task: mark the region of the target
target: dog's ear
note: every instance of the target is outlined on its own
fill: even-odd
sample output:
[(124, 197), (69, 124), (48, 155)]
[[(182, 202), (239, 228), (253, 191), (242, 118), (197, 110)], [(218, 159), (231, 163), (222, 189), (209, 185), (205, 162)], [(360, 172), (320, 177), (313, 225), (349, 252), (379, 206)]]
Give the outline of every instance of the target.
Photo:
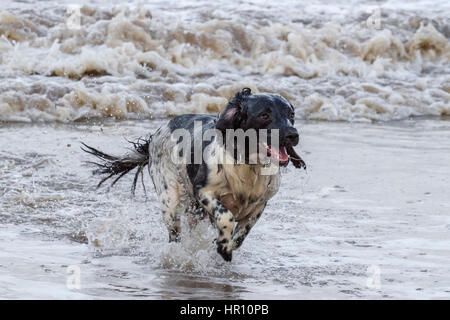
[(216, 128), (224, 132), (227, 129), (237, 129), (241, 127), (241, 123), (246, 117), (246, 98), (251, 95), (251, 88), (243, 88), (240, 92), (236, 93), (232, 100), (228, 103), (224, 110), (219, 114), (218, 119), (216, 124)]

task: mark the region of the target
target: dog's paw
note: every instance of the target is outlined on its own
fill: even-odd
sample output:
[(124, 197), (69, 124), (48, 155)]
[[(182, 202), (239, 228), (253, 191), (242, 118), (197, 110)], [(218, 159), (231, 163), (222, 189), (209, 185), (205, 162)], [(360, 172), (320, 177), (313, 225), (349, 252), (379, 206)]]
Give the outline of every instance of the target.
[(287, 148), (287, 152), (291, 161), (295, 168), (299, 168), (300, 169), (302, 168), (306, 170), (306, 164), (303, 160), (297, 153), (293, 147), (292, 146)]
[(176, 230), (171, 230), (169, 233), (169, 243), (172, 242), (180, 242), (181, 238), (180, 233), (175, 231)]
[(217, 248), (217, 252), (221, 255), (224, 260), (230, 262), (232, 259), (232, 250), (228, 248), (221, 244), (219, 244)]
[(291, 161), (295, 168), (297, 168), (302, 169), (302, 168), (306, 170), (306, 164), (301, 158), (297, 159), (295, 159), (291, 158)]

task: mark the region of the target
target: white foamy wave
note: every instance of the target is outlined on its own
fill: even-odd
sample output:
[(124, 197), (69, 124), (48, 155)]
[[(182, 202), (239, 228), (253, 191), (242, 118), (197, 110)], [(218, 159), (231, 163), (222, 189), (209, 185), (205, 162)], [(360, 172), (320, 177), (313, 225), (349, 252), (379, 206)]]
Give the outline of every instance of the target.
[[(173, 3), (169, 5), (151, 4), (111, 5), (100, 0), (76, 7), (45, 2), (37, 4), (11, 3), (0, 12), (0, 121), (56, 121), (69, 122), (89, 118), (144, 118), (172, 116), (188, 112), (218, 113), (235, 92), (246, 86), (257, 92), (277, 92), (291, 100), (299, 117), (307, 119), (359, 121), (402, 119), (406, 117), (428, 115), (438, 116), (450, 114), (450, 84), (449, 5), (444, 3), (431, 6), (424, 0), (403, 8), (389, 2), (374, 8), (368, 3), (338, 3), (333, 6), (314, 1), (308, 4), (282, 2), (275, 7), (262, 2), (244, 4), (233, 2), (220, 5), (192, 2)], [(379, 14), (379, 25), (370, 28), (371, 14)]]

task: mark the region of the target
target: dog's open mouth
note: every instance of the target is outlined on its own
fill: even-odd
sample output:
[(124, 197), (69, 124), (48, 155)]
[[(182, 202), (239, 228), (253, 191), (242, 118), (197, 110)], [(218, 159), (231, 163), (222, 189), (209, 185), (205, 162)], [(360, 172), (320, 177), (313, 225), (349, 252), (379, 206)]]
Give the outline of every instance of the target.
[(283, 146), (279, 148), (277, 148), (273, 146), (264, 144), (264, 148), (265, 147), (267, 152), (267, 156), (279, 163), (280, 166), (285, 166), (287, 165), (289, 161), (289, 157), (287, 153), (286, 147)]

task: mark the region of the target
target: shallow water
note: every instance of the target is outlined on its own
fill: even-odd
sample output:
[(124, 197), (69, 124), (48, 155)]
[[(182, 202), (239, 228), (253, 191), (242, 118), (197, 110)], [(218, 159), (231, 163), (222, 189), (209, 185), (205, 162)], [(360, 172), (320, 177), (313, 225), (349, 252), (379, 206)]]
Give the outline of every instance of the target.
[[(234, 254), (232, 263), (225, 263), (216, 253), (212, 241), (216, 235), (208, 223), (201, 224), (192, 234), (184, 234), (181, 244), (167, 244), (167, 234), (147, 175), (147, 199), (140, 188), (133, 199), (130, 194), (132, 177), (127, 177), (108, 192), (108, 188), (95, 189), (97, 179), (90, 177), (90, 168), (83, 163), (86, 157), (79, 148), (82, 141), (115, 153), (123, 152), (127, 144), (123, 137), (133, 138), (144, 134), (160, 125), (161, 121), (136, 121), (72, 124), (1, 125), (0, 134), (1, 205), (0, 220), (0, 297), (5, 298), (197, 298), (274, 298), (278, 299), (343, 298), (446, 298), (450, 297), (449, 264), (450, 201), (446, 192), (450, 181), (450, 122), (430, 119), (379, 125), (311, 122), (297, 124), (302, 136), (301, 153), (308, 165), (307, 173), (289, 167), (283, 173), (281, 191), (271, 200), (265, 212), (241, 248)], [(81, 290), (67, 288), (67, 266), (78, 265), (81, 271)], [(380, 275), (379, 286), (367, 282), (376, 270)]]
[[(450, 298), (450, 202), (447, 191), (450, 181), (450, 44), (450, 2), (421, 0), (402, 3), (391, 1), (285, 1), (273, 3), (236, 0), (218, 4), (210, 1), (130, 2), (126, 6), (117, 0), (78, 1), (79, 7), (68, 1), (0, 1), (0, 298), (190, 298), (194, 299), (269, 298), (284, 299), (337, 298)], [(307, 162), (308, 172), (285, 168), (281, 188), (230, 264), (221, 260), (212, 242), (216, 234), (206, 222), (191, 233), (185, 233), (180, 244), (167, 244), (167, 236), (148, 174), (146, 178), (147, 197), (140, 188), (134, 198), (130, 192), (132, 177), (126, 177), (113, 188), (94, 189), (98, 180), (92, 177), (79, 146), (81, 141), (116, 154), (126, 151), (127, 140), (142, 136), (156, 129), (171, 116), (189, 112), (218, 113), (235, 92), (249, 86), (253, 92), (278, 92), (293, 103), (302, 140), (297, 149)], [(80, 289), (71, 286), (72, 270), (80, 270)]]

